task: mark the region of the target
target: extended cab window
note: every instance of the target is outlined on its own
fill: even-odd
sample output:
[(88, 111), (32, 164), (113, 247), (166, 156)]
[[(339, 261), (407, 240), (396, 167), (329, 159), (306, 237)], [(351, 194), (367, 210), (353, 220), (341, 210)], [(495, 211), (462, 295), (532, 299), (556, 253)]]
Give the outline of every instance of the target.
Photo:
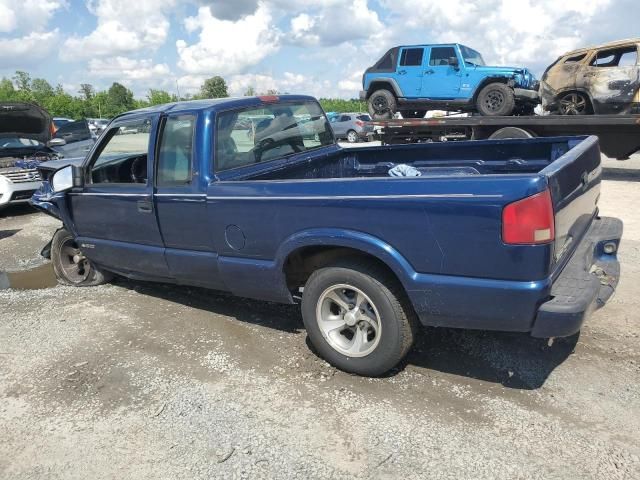
[(254, 109), (229, 111), (218, 114), (216, 125), (215, 156), (215, 170), (221, 171), (271, 160), (333, 144), (333, 139), (330, 127), (319, 105), (315, 102), (301, 102), (299, 103), (277, 103)]
[(116, 183), (130, 183), (147, 184), (147, 158), (151, 126), (150, 119), (142, 119), (122, 124), (110, 129), (105, 135), (96, 158), (90, 169), (90, 179), (93, 184)]
[(183, 184), (191, 182), (193, 141), (196, 119), (195, 115), (176, 115), (167, 118), (163, 128), (158, 157), (157, 178), (157, 184), (161, 185)]
[(424, 48), (407, 48), (402, 51), (401, 55), (400, 64), (402, 66), (421, 66), (422, 64)]
[(455, 50), (453, 47), (432, 47), (431, 52), (429, 64), (431, 66), (447, 66), (451, 64), (451, 58), (457, 58)]

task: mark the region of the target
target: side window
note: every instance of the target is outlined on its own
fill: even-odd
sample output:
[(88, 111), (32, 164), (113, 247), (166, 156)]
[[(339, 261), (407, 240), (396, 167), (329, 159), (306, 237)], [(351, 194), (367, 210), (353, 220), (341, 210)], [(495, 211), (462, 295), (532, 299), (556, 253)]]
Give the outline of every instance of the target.
[(267, 104), (258, 108), (222, 112), (217, 115), (215, 143), (215, 168), (217, 172), (271, 160), (333, 144), (332, 131), (318, 102), (302, 101), (294, 102)]
[(347, 115), (343, 115), (342, 117), (341, 115), (340, 121), (342, 122), (346, 122), (351, 120), (351, 117)]
[(591, 63), (592, 66), (599, 67), (608, 67), (631, 66), (637, 64), (637, 49), (634, 45), (630, 47), (627, 47), (598, 51)]
[(186, 184), (190, 182), (192, 177), (192, 164), (193, 142), (196, 119), (195, 115), (175, 115), (167, 118), (163, 127), (158, 156), (156, 180), (158, 185), (175, 185)]
[(576, 55), (571, 57), (569, 57), (562, 63), (566, 64), (577, 63), (581, 61), (586, 57), (587, 53), (583, 53), (583, 54)]
[(431, 47), (431, 53), (429, 63), (430, 66), (447, 66), (451, 64), (451, 58), (457, 58), (456, 53), (454, 47)]
[(147, 184), (147, 159), (151, 127), (151, 121), (146, 118), (116, 125), (105, 133), (95, 160), (90, 168), (90, 181), (94, 184), (105, 184), (110, 183), (123, 184)]
[(424, 48), (406, 48), (402, 50), (400, 62), (400, 66), (421, 66), (422, 64)]

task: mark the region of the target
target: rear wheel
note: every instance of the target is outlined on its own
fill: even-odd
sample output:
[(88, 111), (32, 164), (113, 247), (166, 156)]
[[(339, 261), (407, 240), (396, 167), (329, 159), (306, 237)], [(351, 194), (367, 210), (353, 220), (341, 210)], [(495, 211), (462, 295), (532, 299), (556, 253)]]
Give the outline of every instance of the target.
[(60, 229), (54, 235), (51, 246), (51, 258), (55, 274), (60, 284), (75, 286), (95, 286), (108, 282), (113, 276), (111, 273), (103, 271), (95, 266), (89, 259), (84, 256), (70, 232), (65, 229)]
[(483, 88), (478, 95), (476, 102), (476, 106), (479, 113), (486, 116), (504, 116), (512, 114), (515, 106), (515, 96), (512, 88), (503, 83), (496, 82), (488, 85)]
[(396, 111), (397, 107), (396, 97), (389, 90), (381, 89), (372, 93), (368, 100), (368, 109), (369, 113), (374, 120), (381, 120), (390, 119)]
[(346, 138), (349, 143), (357, 143), (359, 139), (357, 132), (353, 130), (349, 130), (347, 133)]
[(535, 136), (530, 132), (521, 128), (515, 127), (505, 127), (498, 130), (493, 133), (488, 137), (490, 140), (497, 139), (521, 139), (532, 138)]
[(558, 102), (558, 113), (562, 115), (587, 115), (590, 111), (589, 99), (583, 94), (579, 92), (573, 92), (563, 95)]
[(396, 366), (408, 352), (413, 343), (417, 323), (413, 309), (408, 303), (401, 286), (394, 277), (380, 268), (365, 261), (346, 261), (314, 271), (305, 285), (302, 302), (302, 315), (309, 338), (321, 357), (336, 367), (345, 371), (366, 376), (380, 376)]

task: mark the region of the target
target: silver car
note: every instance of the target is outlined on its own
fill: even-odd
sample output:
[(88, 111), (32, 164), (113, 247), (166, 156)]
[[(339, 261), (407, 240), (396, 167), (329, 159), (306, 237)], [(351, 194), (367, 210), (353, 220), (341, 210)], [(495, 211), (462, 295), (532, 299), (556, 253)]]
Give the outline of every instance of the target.
[(330, 118), (330, 123), (336, 139), (345, 139), (352, 144), (362, 140), (367, 141), (373, 132), (373, 126), (368, 123), (371, 119), (368, 113), (341, 113)]

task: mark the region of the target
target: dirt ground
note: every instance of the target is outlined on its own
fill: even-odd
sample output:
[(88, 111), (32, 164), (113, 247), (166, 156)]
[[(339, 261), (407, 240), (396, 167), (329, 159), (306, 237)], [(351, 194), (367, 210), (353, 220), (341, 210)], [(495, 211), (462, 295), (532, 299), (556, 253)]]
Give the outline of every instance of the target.
[[(0, 479), (210, 479), (214, 478), (547, 479), (640, 479), (640, 183), (619, 177), (603, 182), (601, 214), (622, 217), (626, 227), (621, 250), (622, 278), (615, 298), (592, 316), (579, 336), (548, 343), (526, 335), (427, 328), (404, 365), (383, 379), (366, 379), (339, 372), (314, 355), (306, 339), (298, 307), (262, 303), (201, 290), (119, 280), (102, 287), (79, 289), (60, 287), (31, 290), (0, 290)], [(24, 207), (0, 212), (0, 270), (22, 270), (42, 264), (39, 252), (57, 226), (56, 221)]]

